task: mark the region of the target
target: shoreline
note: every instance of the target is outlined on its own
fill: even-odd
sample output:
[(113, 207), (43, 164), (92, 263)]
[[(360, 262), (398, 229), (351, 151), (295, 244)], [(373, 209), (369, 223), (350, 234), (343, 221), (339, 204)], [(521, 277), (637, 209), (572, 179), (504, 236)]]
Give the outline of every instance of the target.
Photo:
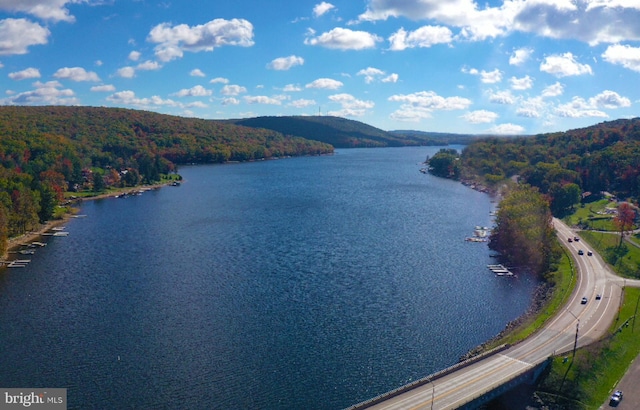
[[(13, 259), (13, 255), (26, 245), (36, 241), (41, 241), (44, 235), (54, 228), (59, 227), (67, 223), (75, 214), (73, 211), (74, 207), (71, 212), (66, 212), (62, 218), (49, 221), (38, 226), (37, 229), (30, 231), (18, 236), (7, 239), (7, 245), (5, 251), (0, 258), (0, 262), (7, 262)], [(79, 198), (74, 198), (68, 201), (72, 206), (80, 204), (85, 201), (119, 197), (120, 195), (157, 189), (171, 184), (174, 181), (170, 181), (157, 184), (123, 188), (113, 192), (103, 193), (94, 196)], [(5, 266), (0, 264), (0, 269)]]

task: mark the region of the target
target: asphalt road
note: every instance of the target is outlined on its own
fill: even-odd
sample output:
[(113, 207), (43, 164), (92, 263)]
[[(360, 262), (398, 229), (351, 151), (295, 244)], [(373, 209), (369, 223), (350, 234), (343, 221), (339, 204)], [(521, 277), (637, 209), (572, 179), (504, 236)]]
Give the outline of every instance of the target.
[[(376, 409), (454, 409), (493, 389), (542, 362), (551, 355), (572, 352), (577, 336), (577, 347), (589, 344), (604, 335), (615, 318), (619, 309), (622, 291), (625, 281), (614, 274), (597, 254), (587, 256), (588, 248), (582, 241), (573, 241), (576, 234), (562, 222), (554, 219), (554, 224), (558, 235), (576, 261), (579, 274), (576, 287), (564, 308), (540, 330), (524, 341), (504, 351), (487, 357), (477, 362), (370, 407)], [(631, 401), (626, 396), (619, 408)], [(583, 297), (587, 297), (587, 303), (580, 303)], [(572, 243), (568, 242), (568, 237), (572, 238)], [(582, 248), (584, 255), (578, 254)], [(598, 293), (602, 298), (596, 300)]]

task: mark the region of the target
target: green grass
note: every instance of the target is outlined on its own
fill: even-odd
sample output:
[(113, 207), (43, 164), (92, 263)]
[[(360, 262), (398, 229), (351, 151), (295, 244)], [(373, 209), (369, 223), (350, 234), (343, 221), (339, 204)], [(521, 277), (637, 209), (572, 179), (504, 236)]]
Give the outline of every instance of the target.
[(573, 214), (562, 219), (570, 226), (579, 226), (584, 229), (605, 230), (615, 230), (615, 227), (613, 223), (613, 215), (603, 213), (606, 208), (615, 208), (615, 203), (605, 199), (581, 205)]
[(580, 234), (589, 245), (604, 258), (617, 274), (623, 277), (634, 278), (640, 278), (640, 248), (624, 242), (620, 247), (620, 236), (613, 233), (606, 233), (590, 231), (583, 231)]
[(579, 348), (574, 359), (568, 354), (566, 363), (564, 357), (558, 357), (553, 359), (550, 371), (538, 387), (540, 391), (548, 394), (547, 398), (552, 397), (556, 404), (562, 404), (569, 408), (596, 409), (606, 402), (613, 389), (628, 369), (631, 363), (640, 353), (640, 319), (634, 324), (634, 317), (640, 297), (640, 288), (626, 288), (623, 303), (618, 320), (613, 323), (606, 338), (583, 348)]

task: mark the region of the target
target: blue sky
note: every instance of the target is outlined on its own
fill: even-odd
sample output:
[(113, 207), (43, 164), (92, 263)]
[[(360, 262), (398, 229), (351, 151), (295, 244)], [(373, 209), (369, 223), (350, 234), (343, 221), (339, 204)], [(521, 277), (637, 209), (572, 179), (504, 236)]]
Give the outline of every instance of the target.
[(240, 118), (267, 115), (335, 115), (358, 120), (386, 130), (403, 129), (465, 133), (530, 134), (568, 130), (614, 119), (640, 117), (640, 0), (494, 0), (479, 2), (471, 0), (338, 0), (328, 1), (284, 0), (182, 1), (118, 0), (0, 0), (0, 105), (77, 105), (123, 107), (208, 119)]

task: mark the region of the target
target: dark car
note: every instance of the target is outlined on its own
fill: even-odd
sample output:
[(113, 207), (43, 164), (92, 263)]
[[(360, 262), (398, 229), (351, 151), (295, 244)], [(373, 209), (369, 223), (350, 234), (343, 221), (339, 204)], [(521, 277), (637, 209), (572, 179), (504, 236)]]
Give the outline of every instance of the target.
[(593, 255), (592, 251), (588, 251), (587, 254), (588, 256), (592, 256)]
[(568, 242), (570, 243), (573, 242), (572, 238), (568, 238)]
[(574, 237), (574, 241), (578, 242), (580, 240), (579, 237), (575, 236), (577, 237)]
[(619, 404), (623, 397), (623, 392), (619, 390), (616, 390), (612, 395), (609, 402), (610, 406), (616, 406)]
[(583, 255), (584, 254), (583, 250), (580, 249), (578, 252), (578, 255)]
[(581, 300), (581, 304), (587, 304), (588, 300), (586, 297), (583, 297)]
[(601, 300), (602, 297), (601, 294), (597, 294), (595, 298), (597, 300)]

